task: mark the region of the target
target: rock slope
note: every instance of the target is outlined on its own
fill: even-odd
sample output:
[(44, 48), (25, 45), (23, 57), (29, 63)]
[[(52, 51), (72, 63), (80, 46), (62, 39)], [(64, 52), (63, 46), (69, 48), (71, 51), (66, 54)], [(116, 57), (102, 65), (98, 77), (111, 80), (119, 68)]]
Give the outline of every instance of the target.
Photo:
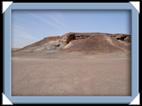
[(40, 52), (50, 53), (59, 51), (70, 52), (74, 52), (74, 51), (86, 53), (107, 53), (120, 51), (122, 52), (126, 52), (130, 50), (130, 41), (131, 43), (130, 35), (124, 34), (118, 34), (100, 33), (82, 33), (74, 32), (65, 33), (65, 34), (61, 36), (54, 36), (45, 38), (39, 41), (27, 46), (23, 48), (19, 49), (13, 53), (42, 53)]

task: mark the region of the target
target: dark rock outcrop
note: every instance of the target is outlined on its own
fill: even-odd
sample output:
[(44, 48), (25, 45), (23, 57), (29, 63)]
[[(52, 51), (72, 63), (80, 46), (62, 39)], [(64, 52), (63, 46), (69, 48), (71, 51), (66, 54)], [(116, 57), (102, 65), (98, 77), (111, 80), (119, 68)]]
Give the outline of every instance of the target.
[(115, 34), (110, 36), (118, 40), (126, 41), (130, 42), (130, 36), (126, 34)]

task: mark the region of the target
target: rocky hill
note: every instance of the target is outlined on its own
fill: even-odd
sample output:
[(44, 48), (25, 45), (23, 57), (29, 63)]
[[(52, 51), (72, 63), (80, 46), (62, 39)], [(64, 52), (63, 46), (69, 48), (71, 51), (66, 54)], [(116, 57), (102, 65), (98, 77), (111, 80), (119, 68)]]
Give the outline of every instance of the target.
[(65, 33), (65, 34), (61, 36), (51, 36), (43, 39), (39, 41), (25, 47), (17, 50), (18, 51), (14, 51), (14, 53), (42, 53), (51, 53), (59, 51), (68, 52), (74, 52), (74, 51), (86, 53), (107, 53), (120, 51), (121, 52), (126, 52), (130, 50), (130, 41), (131, 43), (130, 35), (124, 34), (118, 34), (100, 33), (82, 33), (74, 32)]

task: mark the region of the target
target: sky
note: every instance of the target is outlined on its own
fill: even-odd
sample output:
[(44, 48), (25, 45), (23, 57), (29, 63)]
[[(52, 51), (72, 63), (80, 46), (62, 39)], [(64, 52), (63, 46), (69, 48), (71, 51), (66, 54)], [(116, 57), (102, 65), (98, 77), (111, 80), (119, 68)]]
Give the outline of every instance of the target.
[(11, 27), (12, 25), (12, 48), (20, 48), (42, 39), (46, 37), (51, 36), (62, 35), (67, 32), (95, 32), (114, 33), (121, 33), (130, 34), (130, 23), (131, 25), (130, 15), (129, 11), (105, 11), (107, 10), (102, 11), (98, 11), (92, 10), (93, 11), (81, 10), (45, 10), (40, 11), (30, 10), (32, 11), (27, 10), (27, 11), (16, 10), (12, 12)]

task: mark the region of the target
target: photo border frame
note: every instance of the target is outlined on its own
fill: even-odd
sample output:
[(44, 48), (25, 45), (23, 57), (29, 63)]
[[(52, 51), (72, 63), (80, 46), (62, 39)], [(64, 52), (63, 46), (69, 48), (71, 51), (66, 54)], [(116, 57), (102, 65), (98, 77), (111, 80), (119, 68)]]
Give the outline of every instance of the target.
[[(11, 103), (14, 104), (41, 104), (46, 104), (51, 103), (49, 104), (68, 103), (73, 103), (78, 104), (76, 103), (102, 104), (131, 104), (131, 103), (139, 94), (139, 65), (138, 61), (139, 57), (139, 44), (139, 23), (139, 11), (138, 9), (134, 7), (133, 3), (12, 3), (11, 1), (5, 9), (3, 5), (4, 33), (4, 76), (4, 80), (3, 91), (4, 89), (3, 95), (8, 98)], [(131, 96), (12, 96), (11, 89), (11, 82), (12, 78), (11, 73), (11, 46), (11, 14), (13, 10), (46, 10), (44, 9), (51, 10), (57, 9), (64, 10), (113, 10), (129, 10), (131, 13), (131, 42), (132, 40), (131, 47), (131, 92)]]

